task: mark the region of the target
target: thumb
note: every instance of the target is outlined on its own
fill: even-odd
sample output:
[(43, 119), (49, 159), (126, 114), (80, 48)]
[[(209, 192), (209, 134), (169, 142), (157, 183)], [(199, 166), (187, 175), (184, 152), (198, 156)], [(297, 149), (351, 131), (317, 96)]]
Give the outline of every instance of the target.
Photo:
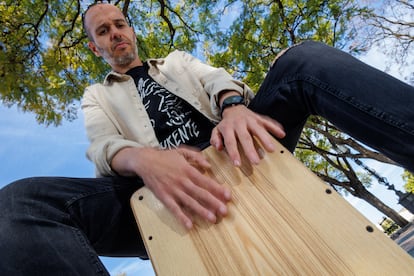
[(183, 156), (186, 160), (188, 162), (192, 165), (196, 167), (209, 168), (211, 168), (211, 164), (209, 163), (207, 159), (200, 151), (196, 150), (193, 149), (186, 146), (184, 146), (177, 149), (178, 153)]
[(220, 151), (224, 149), (223, 138), (223, 137), (217, 127), (215, 127), (212, 131), (210, 140), (210, 144), (216, 148), (216, 149)]

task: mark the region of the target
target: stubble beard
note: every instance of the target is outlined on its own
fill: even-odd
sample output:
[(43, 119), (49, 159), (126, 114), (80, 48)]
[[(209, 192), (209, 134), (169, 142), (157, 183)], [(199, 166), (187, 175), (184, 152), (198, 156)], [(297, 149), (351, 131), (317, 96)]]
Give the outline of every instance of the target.
[(123, 55), (118, 56), (114, 56), (109, 54), (105, 54), (103, 57), (106, 62), (111, 65), (120, 66), (122, 67), (131, 64), (138, 56), (138, 50), (137, 46), (135, 46), (134, 51), (128, 51), (128, 52), (123, 54)]

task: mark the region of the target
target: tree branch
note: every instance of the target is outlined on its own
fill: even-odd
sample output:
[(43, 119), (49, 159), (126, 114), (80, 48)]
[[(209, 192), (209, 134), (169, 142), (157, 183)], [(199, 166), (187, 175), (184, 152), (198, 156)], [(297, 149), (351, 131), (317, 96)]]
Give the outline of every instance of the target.
[(170, 46), (173, 46), (174, 38), (176, 31), (172, 23), (168, 17), (166, 15), (166, 7), (168, 10), (168, 7), (164, 0), (158, 0), (158, 1), (160, 4), (161, 9), (160, 10), (160, 15), (164, 20), (167, 24), (169, 29), (170, 35)]

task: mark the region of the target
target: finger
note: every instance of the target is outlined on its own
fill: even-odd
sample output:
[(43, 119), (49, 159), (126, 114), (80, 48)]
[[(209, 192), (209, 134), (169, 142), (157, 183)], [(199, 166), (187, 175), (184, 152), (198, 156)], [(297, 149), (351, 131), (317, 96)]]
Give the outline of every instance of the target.
[(284, 130), (284, 127), (277, 121), (269, 117), (262, 116), (264, 117), (264, 120), (265, 128), (276, 137), (282, 139), (280, 138), (284, 138), (286, 134)]
[(223, 142), (223, 138), (219, 130), (218, 131), (218, 127), (214, 127), (212, 131), (210, 140), (210, 144), (214, 146), (216, 149), (220, 151), (223, 150), (224, 146)]
[(272, 119), (267, 117), (263, 117), (262, 119), (263, 127), (261, 128), (257, 128), (253, 129), (253, 135), (257, 137), (261, 144), (265, 149), (265, 150), (269, 152), (273, 152), (276, 149), (274, 141), (274, 137), (281, 139), (281, 138), (285, 137), (285, 133), (282, 125), (276, 121)]
[[(225, 202), (231, 200), (231, 193), (229, 189), (219, 183), (214, 179), (207, 175), (206, 175), (196, 167), (191, 167), (184, 171), (189, 174), (189, 179), (198, 186), (206, 190), (211, 193), (216, 197), (218, 197), (221, 201)], [(205, 156), (199, 152), (194, 152), (189, 154), (194, 154), (193, 159), (197, 159), (197, 162), (206, 163), (204, 166), (206, 168), (211, 168), (211, 165), (206, 156)], [(190, 184), (187, 188), (191, 188)]]
[(198, 217), (211, 223), (215, 223), (217, 219), (214, 209), (210, 209), (203, 205), (201, 200), (198, 200), (190, 195), (184, 193), (180, 196), (180, 200), (182, 203), (183, 207)]
[(202, 174), (201, 172), (193, 168), (189, 173), (190, 182), (185, 182), (187, 186), (185, 187), (188, 193), (196, 194), (202, 195), (203, 193), (198, 190), (192, 191), (192, 186), (188, 184), (195, 184), (195, 186), (200, 188), (211, 194), (225, 204), (227, 202), (231, 200), (231, 191), (225, 186), (219, 183), (213, 178), (211, 176)]
[(198, 202), (207, 209), (212, 212), (220, 215), (225, 216), (228, 212), (226, 204), (231, 198), (231, 195), (229, 190), (208, 177), (200, 177), (196, 180), (200, 182), (195, 185), (191, 182), (187, 182), (185, 189), (187, 194)]
[(206, 169), (211, 168), (211, 165), (208, 160), (201, 152), (197, 150), (197, 151), (191, 149), (185, 148), (178, 148), (177, 150), (187, 161), (188, 162), (196, 167), (200, 166), (201, 167)]
[(193, 226), (193, 222), (191, 218), (185, 213), (177, 202), (171, 197), (163, 197), (165, 198), (160, 198), (160, 199), (164, 204), (166, 207), (181, 224), (187, 229), (191, 229)]
[[(271, 152), (272, 152), (276, 149), (274, 141), (274, 138), (269, 130), (269, 128), (265, 125), (265, 126), (261, 127), (263, 126), (253, 128), (250, 130), (252, 135), (253, 136), (257, 138), (266, 151)], [(258, 150), (260, 149), (255, 149), (256, 152), (260, 151)]]
[(240, 166), (241, 164), (241, 160), (240, 155), (238, 149), (238, 144), (236, 135), (235, 131), (232, 127), (228, 127), (221, 125), (223, 126), (218, 129), (223, 138), (224, 144), (224, 146), (228, 155), (234, 166)]
[(260, 161), (260, 157), (257, 151), (254, 143), (252, 134), (246, 129), (240, 129), (237, 134), (238, 135), (238, 139), (246, 157), (248, 158), (251, 164), (258, 164)]
[(169, 206), (168, 207), (179, 220), (183, 222), (186, 227), (190, 226), (187, 219), (192, 220), (186, 213), (188, 212), (198, 217), (211, 223), (215, 223), (217, 219), (215, 213), (216, 207), (211, 204), (203, 204), (208, 196), (213, 200), (213, 198), (207, 191), (202, 189), (187, 179), (187, 180), (182, 183), (183, 189), (175, 190), (174, 196), (168, 202)]

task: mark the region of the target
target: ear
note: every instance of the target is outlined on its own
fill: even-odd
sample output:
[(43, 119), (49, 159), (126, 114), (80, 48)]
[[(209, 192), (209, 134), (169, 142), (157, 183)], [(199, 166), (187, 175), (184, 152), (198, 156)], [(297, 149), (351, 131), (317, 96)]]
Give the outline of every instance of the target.
[(94, 42), (93, 41), (89, 41), (88, 44), (89, 49), (98, 57), (102, 56), (101, 55), (100, 51), (99, 50), (96, 46)]

